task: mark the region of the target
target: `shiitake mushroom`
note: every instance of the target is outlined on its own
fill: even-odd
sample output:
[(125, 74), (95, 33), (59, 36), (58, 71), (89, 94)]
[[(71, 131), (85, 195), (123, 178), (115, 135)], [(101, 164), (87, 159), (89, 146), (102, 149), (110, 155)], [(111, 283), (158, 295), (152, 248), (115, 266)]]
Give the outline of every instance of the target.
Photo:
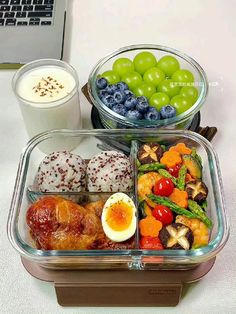
[(194, 238), (193, 233), (190, 228), (183, 224), (179, 223), (173, 223), (171, 224), (166, 226), (160, 231), (159, 236), (161, 242), (166, 249), (175, 249), (173, 250), (180, 249), (184, 249), (186, 250), (191, 249), (193, 242)]
[(198, 179), (197, 180), (191, 181), (187, 183), (185, 189), (188, 194), (188, 197), (193, 200), (199, 203), (200, 203), (206, 200), (208, 193), (208, 189), (204, 182)]
[(146, 143), (142, 145), (139, 149), (138, 154), (138, 158), (141, 164), (149, 164), (155, 162), (159, 162), (163, 154), (163, 150), (160, 144), (151, 142), (152, 143)]

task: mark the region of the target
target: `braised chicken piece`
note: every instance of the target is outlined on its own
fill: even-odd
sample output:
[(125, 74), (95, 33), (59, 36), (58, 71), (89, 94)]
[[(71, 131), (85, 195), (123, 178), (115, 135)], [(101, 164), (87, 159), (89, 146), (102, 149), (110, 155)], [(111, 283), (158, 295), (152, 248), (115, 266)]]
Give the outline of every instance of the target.
[(83, 205), (85, 209), (93, 212), (97, 215), (97, 217), (101, 218), (102, 212), (105, 202), (104, 200), (98, 200), (100, 201), (96, 201), (88, 203)]
[(95, 249), (105, 241), (105, 235), (103, 231), (100, 219), (97, 213), (101, 213), (104, 203), (102, 200), (91, 205), (87, 204), (87, 209), (71, 201), (55, 196), (48, 196), (40, 199), (36, 202), (28, 209), (26, 217), (27, 223), (31, 230), (31, 234), (36, 242), (37, 248), (45, 250), (80, 250)]
[(134, 245), (134, 237), (124, 242), (116, 243), (107, 238), (103, 230), (101, 222), (101, 217), (102, 211), (105, 201), (102, 200), (85, 204), (83, 207), (69, 200), (55, 196), (47, 196), (40, 199), (29, 207), (26, 216), (26, 221), (30, 229), (30, 233), (34, 240), (38, 249), (47, 250), (81, 250), (104, 249), (131, 249)]

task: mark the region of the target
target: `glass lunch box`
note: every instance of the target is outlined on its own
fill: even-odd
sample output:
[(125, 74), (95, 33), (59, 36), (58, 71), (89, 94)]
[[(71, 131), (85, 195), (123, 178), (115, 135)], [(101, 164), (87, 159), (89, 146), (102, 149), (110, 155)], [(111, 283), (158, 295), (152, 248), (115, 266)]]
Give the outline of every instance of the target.
[[(8, 223), (8, 236), (11, 243), (21, 256), (44, 267), (55, 269), (130, 269), (147, 270), (170, 269), (190, 269), (215, 257), (224, 246), (228, 238), (229, 228), (225, 211), (223, 192), (220, 171), (217, 157), (210, 143), (200, 135), (187, 130), (169, 131), (149, 129), (134, 129), (130, 130), (80, 130), (76, 131), (62, 130), (55, 130), (43, 133), (31, 139), (21, 155), (9, 214)], [(106, 141), (107, 137), (115, 142), (126, 142), (130, 148), (130, 152), (124, 151), (130, 155), (133, 173), (133, 188), (129, 193), (137, 208), (138, 203), (137, 188), (137, 167), (136, 162), (137, 148), (140, 143), (152, 142), (156, 141), (164, 145), (173, 145), (180, 140), (196, 148), (203, 161), (203, 179), (209, 189), (207, 214), (211, 217), (213, 224), (208, 245), (202, 248), (187, 250), (143, 250), (139, 248), (139, 232), (137, 227), (135, 235), (135, 248), (127, 250), (86, 250), (62, 251), (50, 250), (46, 251), (37, 249), (31, 239), (25, 217), (26, 212), (32, 201), (42, 195), (35, 187), (35, 178), (38, 167), (45, 155), (38, 148), (43, 142), (48, 147), (59, 139), (58, 151), (65, 150), (62, 144), (73, 139), (80, 144), (72, 151), (87, 160), (104, 149), (108, 151)], [(77, 192), (52, 193), (68, 197), (80, 197), (85, 195), (89, 199), (103, 197), (103, 193)], [(114, 149), (110, 145), (110, 150)]]

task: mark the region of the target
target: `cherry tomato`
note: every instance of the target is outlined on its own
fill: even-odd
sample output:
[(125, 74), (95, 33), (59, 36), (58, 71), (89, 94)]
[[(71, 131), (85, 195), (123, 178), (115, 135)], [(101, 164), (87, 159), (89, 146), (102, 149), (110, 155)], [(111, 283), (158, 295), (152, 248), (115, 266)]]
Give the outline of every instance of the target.
[(173, 192), (174, 186), (174, 185), (171, 179), (169, 178), (162, 178), (156, 182), (154, 186), (154, 194), (162, 196), (168, 196)]
[(141, 238), (140, 243), (140, 247), (141, 249), (152, 250), (162, 250), (164, 249), (162, 244), (161, 243), (160, 239), (157, 237), (155, 237), (145, 236)]
[(171, 167), (167, 169), (169, 173), (173, 176), (177, 178), (179, 173), (180, 167), (181, 169), (182, 164), (178, 164), (173, 167)]
[(167, 207), (163, 205), (156, 205), (152, 212), (152, 214), (157, 220), (161, 221), (163, 225), (168, 225), (172, 223), (174, 218), (173, 215), (172, 211)]

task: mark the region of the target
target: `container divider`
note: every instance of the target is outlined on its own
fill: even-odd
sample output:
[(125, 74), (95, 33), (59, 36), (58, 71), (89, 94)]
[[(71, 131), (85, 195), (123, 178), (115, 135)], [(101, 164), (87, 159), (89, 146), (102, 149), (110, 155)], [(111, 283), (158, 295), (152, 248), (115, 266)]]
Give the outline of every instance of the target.
[(137, 191), (138, 181), (138, 172), (137, 159), (138, 145), (138, 141), (136, 140), (132, 140), (131, 143), (131, 148), (130, 153), (131, 163), (133, 171), (132, 180), (133, 178), (133, 200), (137, 209), (137, 216), (136, 214), (137, 226), (135, 236), (135, 249), (139, 249), (139, 230), (138, 226), (139, 220), (138, 203), (138, 195)]

